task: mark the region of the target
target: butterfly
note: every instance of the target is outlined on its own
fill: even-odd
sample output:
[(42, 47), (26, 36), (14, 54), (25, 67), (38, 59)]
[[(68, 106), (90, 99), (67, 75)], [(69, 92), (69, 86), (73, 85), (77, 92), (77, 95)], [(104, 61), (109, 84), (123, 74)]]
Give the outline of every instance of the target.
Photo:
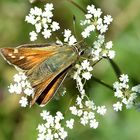
[(79, 56), (79, 52), (76, 46), (72, 46), (66, 45), (63, 46), (54, 44), (26, 44), (20, 46), (16, 48), (1, 48), (0, 52), (4, 59), (12, 65), (20, 69), (25, 73), (28, 78), (28, 80), (31, 84), (32, 88), (33, 88), (35, 93), (30, 101), (30, 106), (35, 105), (33, 104), (37, 103), (41, 106), (43, 106), (47, 104), (52, 98), (55, 94), (61, 85), (68, 73), (71, 69), (77, 60)]

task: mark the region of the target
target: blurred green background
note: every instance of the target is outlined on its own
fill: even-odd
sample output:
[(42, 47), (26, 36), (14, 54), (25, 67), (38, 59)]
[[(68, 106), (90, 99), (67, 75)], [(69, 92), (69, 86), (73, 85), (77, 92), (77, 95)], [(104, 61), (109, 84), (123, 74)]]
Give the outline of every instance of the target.
[[(87, 4), (93, 4), (99, 7), (103, 10), (105, 14), (111, 14), (114, 19), (107, 34), (107, 40), (112, 40), (114, 43), (114, 48), (117, 54), (115, 60), (120, 67), (123, 73), (128, 73), (131, 78), (132, 84), (140, 82), (140, 78), (139, 74), (140, 70), (140, 0), (75, 0), (80, 6), (86, 9)], [(89, 129), (88, 127), (82, 127), (81, 125), (75, 126), (75, 129), (71, 130), (69, 134), (68, 140), (75, 140), (79, 139), (82, 140), (126, 140), (140, 140), (140, 113), (134, 109), (130, 110), (125, 110), (122, 112), (117, 113), (112, 110), (112, 105), (115, 101), (113, 94), (110, 90), (98, 84), (91, 79), (86, 85), (86, 88), (88, 92), (90, 97), (94, 100), (96, 104), (101, 105), (105, 104), (108, 108), (108, 112), (104, 117), (98, 118), (100, 124), (98, 129), (96, 130)], [(72, 19), (73, 15), (77, 16), (76, 17), (76, 29), (78, 33), (81, 29), (78, 25), (78, 21), (84, 16), (82, 12), (66, 0), (46, 0), (42, 3), (37, 2), (31, 5), (28, 0), (0, 0), (0, 48), (5, 47), (15, 47), (22, 44), (26, 43), (30, 43), (28, 34), (33, 28), (32, 26), (24, 22), (25, 17), (28, 13), (30, 8), (35, 5), (42, 6), (46, 2), (53, 2), (55, 9), (54, 16), (55, 20), (59, 22), (63, 28), (68, 28), (73, 30)], [(7, 87), (12, 81), (12, 77), (16, 72), (16, 70), (5, 62), (0, 55), (0, 140), (35, 140), (37, 137), (37, 132), (36, 128), (39, 123), (43, 123), (39, 114), (43, 110), (40, 108), (36, 105), (31, 108), (20, 108), (18, 102), (19, 97), (12, 95), (8, 94)], [(77, 94), (73, 88), (75, 84), (72, 80), (67, 79), (65, 83), (67, 88), (67, 92), (65, 96), (61, 97), (59, 101), (53, 100), (45, 107), (43, 109), (51, 110), (53, 113), (57, 110), (63, 111), (68, 107), (68, 103), (71, 98), (75, 98)], [(103, 61), (94, 69), (95, 76), (106, 81), (110, 84), (116, 80), (112, 69), (107, 61)], [(40, 43), (41, 42), (46, 42), (40, 37), (36, 42)], [(57, 32), (58, 36), (61, 33)], [(51, 39), (49, 42), (53, 42)]]

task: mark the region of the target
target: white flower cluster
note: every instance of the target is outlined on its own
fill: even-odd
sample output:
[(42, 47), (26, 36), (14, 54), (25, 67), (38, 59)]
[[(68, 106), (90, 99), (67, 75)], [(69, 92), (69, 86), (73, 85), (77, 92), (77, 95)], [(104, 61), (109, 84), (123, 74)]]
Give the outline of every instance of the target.
[(30, 37), (31, 42), (32, 41), (35, 41), (37, 39), (38, 33), (42, 32), (42, 36), (43, 35), (45, 39), (50, 38), (50, 36), (53, 34), (51, 33), (59, 29), (60, 29), (59, 24), (58, 22), (54, 21), (52, 21), (53, 14), (52, 11), (54, 8), (53, 9), (53, 4), (51, 3), (47, 3), (45, 6), (44, 11), (42, 11), (42, 9), (37, 7), (33, 8), (30, 9), (30, 12), (28, 16), (26, 16), (25, 21), (26, 21), (31, 24), (35, 26), (35, 31), (33, 31), (29, 33)]
[(85, 15), (86, 19), (83, 21), (81, 21), (81, 25), (85, 26), (86, 27), (82, 33), (81, 33), (84, 39), (85, 38), (86, 38), (90, 36), (91, 32), (94, 32), (95, 30), (99, 31), (99, 34), (101, 34), (105, 33), (108, 29), (108, 27), (113, 20), (113, 18), (109, 15), (103, 17), (103, 18), (101, 17), (102, 13), (101, 9), (99, 8), (96, 9), (94, 5), (88, 5), (87, 8), (87, 14)]
[(101, 59), (103, 57), (109, 57), (109, 59), (113, 59), (115, 56), (115, 51), (113, 50), (112, 49), (113, 44), (112, 41), (110, 41), (106, 43), (105, 44), (105, 39), (104, 35), (99, 35), (97, 39), (93, 44), (93, 48), (92, 49), (91, 54), (93, 58), (92, 57), (93, 61), (95, 61)]
[[(56, 116), (53, 117), (53, 116), (49, 114), (51, 113), (45, 110), (42, 110), (44, 111), (40, 114), (43, 119), (46, 122), (43, 124), (39, 124), (37, 129), (39, 132), (37, 140), (55, 140), (53, 139), (58, 140), (64, 140), (68, 135), (67, 133), (61, 125), (61, 122), (64, 118), (62, 113), (58, 111), (57, 113), (56, 111)], [(71, 123), (71, 119), (68, 123), (67, 121), (68, 126), (71, 127), (72, 127), (73, 120)]]
[(72, 36), (71, 30), (67, 29), (65, 29), (64, 32), (64, 44), (62, 41), (58, 40), (57, 39), (56, 43), (61, 45), (66, 44), (70, 45), (70, 46), (75, 44), (77, 41), (75, 37), (74, 36), (73, 34)]
[(21, 72), (18, 73), (20, 74), (15, 74), (13, 78), (15, 83), (14, 84), (10, 84), (10, 86), (8, 88), (10, 93), (21, 94), (25, 94), (25, 96), (22, 96), (19, 102), (21, 105), (21, 107), (26, 107), (28, 105), (28, 101), (27, 96), (31, 96), (35, 93), (34, 92), (33, 88), (32, 88), (30, 83), (29, 83), (25, 74)]
[[(80, 123), (85, 126), (85, 125), (89, 125), (90, 127), (91, 128), (96, 129), (98, 126), (99, 122), (97, 122), (97, 120), (95, 118), (95, 113), (97, 113), (101, 115), (104, 115), (106, 112), (106, 107), (104, 106), (96, 106), (93, 101), (91, 101), (85, 96), (82, 97), (78, 96), (76, 100), (76, 105), (69, 108), (72, 114), (79, 117), (80, 119)], [(86, 97), (86, 101), (85, 99)]]
[(81, 65), (77, 64), (76, 63), (75, 68), (78, 70), (76, 71), (75, 72), (73, 76), (73, 80), (74, 78), (76, 80), (78, 89), (81, 94), (85, 94), (84, 87), (83, 89), (84, 85), (84, 84), (86, 81), (87, 80), (91, 79), (92, 75), (91, 72), (93, 69), (93, 68), (88, 60), (83, 60), (81, 63)]
[(128, 84), (129, 80), (129, 78), (127, 74), (122, 74), (119, 79), (120, 80), (118, 83), (118, 81), (113, 84), (114, 90), (115, 90), (114, 95), (116, 97), (121, 100), (116, 103), (114, 105), (113, 103), (113, 107), (115, 111), (120, 111), (122, 110), (122, 106), (125, 105), (127, 109), (128, 109), (132, 108), (134, 104), (137, 97), (137, 93), (140, 93), (140, 85), (138, 85), (134, 87), (130, 88)]

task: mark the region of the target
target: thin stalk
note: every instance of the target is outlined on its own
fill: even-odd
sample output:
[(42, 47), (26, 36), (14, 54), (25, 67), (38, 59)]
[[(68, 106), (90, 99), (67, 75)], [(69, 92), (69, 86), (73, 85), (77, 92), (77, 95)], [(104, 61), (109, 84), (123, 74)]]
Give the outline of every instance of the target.
[(78, 40), (78, 36), (76, 30), (76, 18), (74, 14), (73, 16), (73, 28), (76, 39)]
[(66, 0), (68, 1), (78, 8), (84, 13), (86, 13), (86, 12), (82, 7), (72, 0)]
[(94, 66), (102, 60), (102, 58), (101, 58), (93, 64), (92, 63), (92, 68)]
[(95, 81), (98, 83), (99, 83), (104, 86), (112, 90), (113, 90), (113, 87), (110, 85), (106, 83), (101, 80), (100, 80), (97, 78), (93, 76), (92, 77), (94, 80)]
[(122, 72), (121, 71), (119, 67), (113, 60), (109, 59), (108, 60), (110, 63), (118, 79), (119, 79), (120, 76)]

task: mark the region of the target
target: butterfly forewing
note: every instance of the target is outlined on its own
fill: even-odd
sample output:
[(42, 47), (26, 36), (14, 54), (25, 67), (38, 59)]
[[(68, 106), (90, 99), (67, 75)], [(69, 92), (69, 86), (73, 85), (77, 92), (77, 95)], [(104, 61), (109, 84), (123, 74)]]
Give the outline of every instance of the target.
[(45, 59), (46, 59), (51, 56), (55, 54), (56, 52), (56, 51), (52, 49), (53, 47), (54, 49), (53, 45), (50, 50), (49, 49), (48, 47), (34, 48), (19, 47), (17, 48), (3, 48), (2, 47), (1, 52), (4, 57), (9, 63), (14, 65), (22, 69), (23, 70), (28, 70), (32, 68), (37, 64), (38, 64)]

